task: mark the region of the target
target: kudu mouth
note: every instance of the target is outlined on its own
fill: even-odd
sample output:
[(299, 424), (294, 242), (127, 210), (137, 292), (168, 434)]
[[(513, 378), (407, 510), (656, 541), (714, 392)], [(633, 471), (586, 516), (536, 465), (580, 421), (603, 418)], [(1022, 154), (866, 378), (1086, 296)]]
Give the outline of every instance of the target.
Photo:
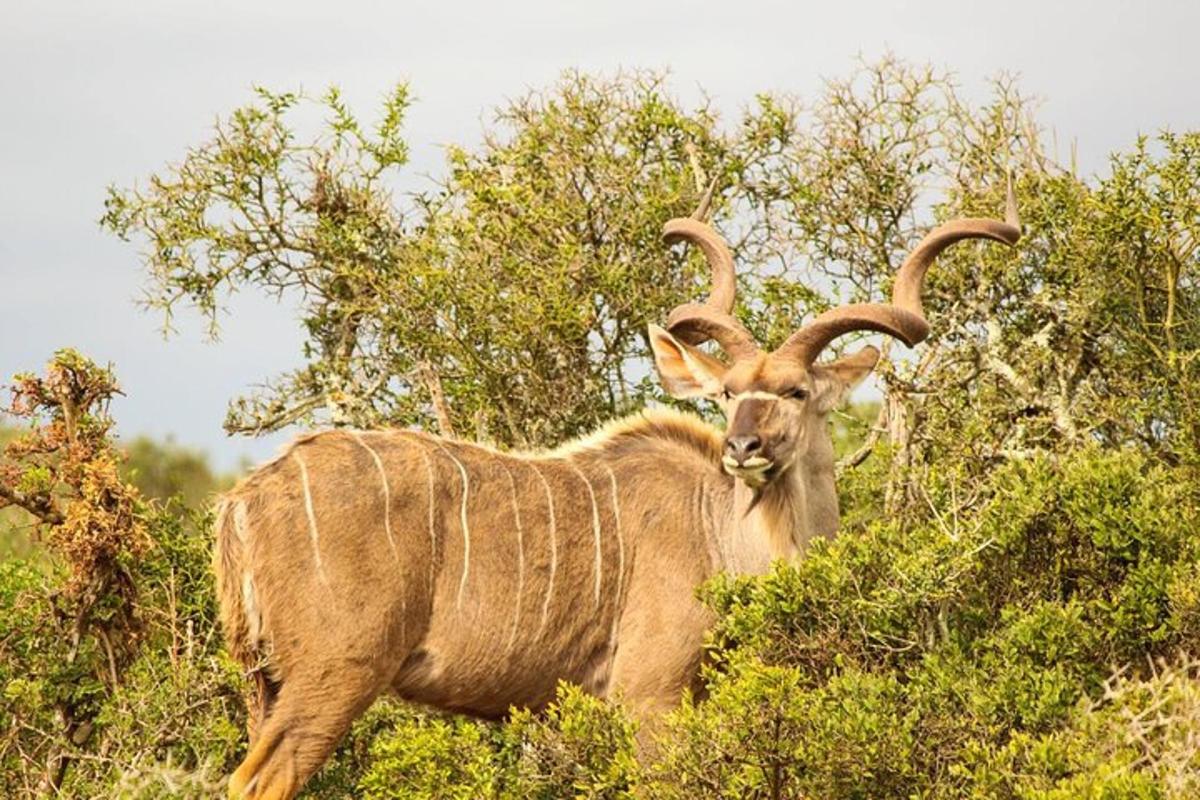
[(722, 458), (723, 468), (727, 474), (746, 483), (751, 488), (760, 488), (770, 481), (777, 473), (776, 462), (760, 456), (753, 456), (742, 461), (738, 461), (735, 457), (727, 455)]

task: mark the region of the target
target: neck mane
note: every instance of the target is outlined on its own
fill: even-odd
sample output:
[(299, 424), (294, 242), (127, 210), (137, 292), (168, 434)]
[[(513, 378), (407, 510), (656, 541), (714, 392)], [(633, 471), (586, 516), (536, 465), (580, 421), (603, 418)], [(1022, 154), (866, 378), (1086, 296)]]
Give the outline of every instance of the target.
[(677, 447), (710, 463), (720, 469), (723, 445), (721, 431), (695, 415), (668, 409), (652, 408), (609, 422), (593, 433), (540, 454), (549, 457), (566, 457), (584, 452), (603, 453), (645, 444), (664, 444)]

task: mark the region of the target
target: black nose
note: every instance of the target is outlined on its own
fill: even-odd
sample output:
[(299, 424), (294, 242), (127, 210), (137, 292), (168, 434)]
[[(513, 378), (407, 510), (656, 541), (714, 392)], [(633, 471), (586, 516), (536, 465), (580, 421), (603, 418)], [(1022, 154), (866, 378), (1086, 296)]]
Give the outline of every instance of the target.
[(748, 459), (759, 454), (762, 448), (761, 439), (756, 435), (735, 435), (727, 438), (725, 442), (725, 453), (734, 458), (739, 464), (743, 463)]

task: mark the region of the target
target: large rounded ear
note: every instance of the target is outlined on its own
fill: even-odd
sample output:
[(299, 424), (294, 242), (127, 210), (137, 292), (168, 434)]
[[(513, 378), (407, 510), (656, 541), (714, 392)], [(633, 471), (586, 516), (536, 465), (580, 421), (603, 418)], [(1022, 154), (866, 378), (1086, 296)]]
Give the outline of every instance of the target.
[(700, 397), (716, 400), (723, 391), (723, 378), (727, 367), (717, 359), (677, 339), (661, 327), (651, 324), (648, 331), (650, 344), (654, 354), (656, 367), (663, 386), (673, 396), (680, 399)]
[(814, 365), (810, 370), (815, 386), (814, 397), (819, 413), (827, 413), (841, 404), (846, 398), (873, 370), (879, 358), (880, 353), (876, 348), (868, 346), (851, 355), (827, 363)]

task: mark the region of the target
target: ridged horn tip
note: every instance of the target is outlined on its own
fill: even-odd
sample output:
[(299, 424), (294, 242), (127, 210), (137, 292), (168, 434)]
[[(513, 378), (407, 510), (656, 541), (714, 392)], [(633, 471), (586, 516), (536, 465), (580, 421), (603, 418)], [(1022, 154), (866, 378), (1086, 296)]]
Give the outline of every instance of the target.
[(691, 219), (704, 223), (711, 209), (712, 202), (717, 184), (717, 178), (715, 175), (710, 181), (696, 208), (690, 216)]

